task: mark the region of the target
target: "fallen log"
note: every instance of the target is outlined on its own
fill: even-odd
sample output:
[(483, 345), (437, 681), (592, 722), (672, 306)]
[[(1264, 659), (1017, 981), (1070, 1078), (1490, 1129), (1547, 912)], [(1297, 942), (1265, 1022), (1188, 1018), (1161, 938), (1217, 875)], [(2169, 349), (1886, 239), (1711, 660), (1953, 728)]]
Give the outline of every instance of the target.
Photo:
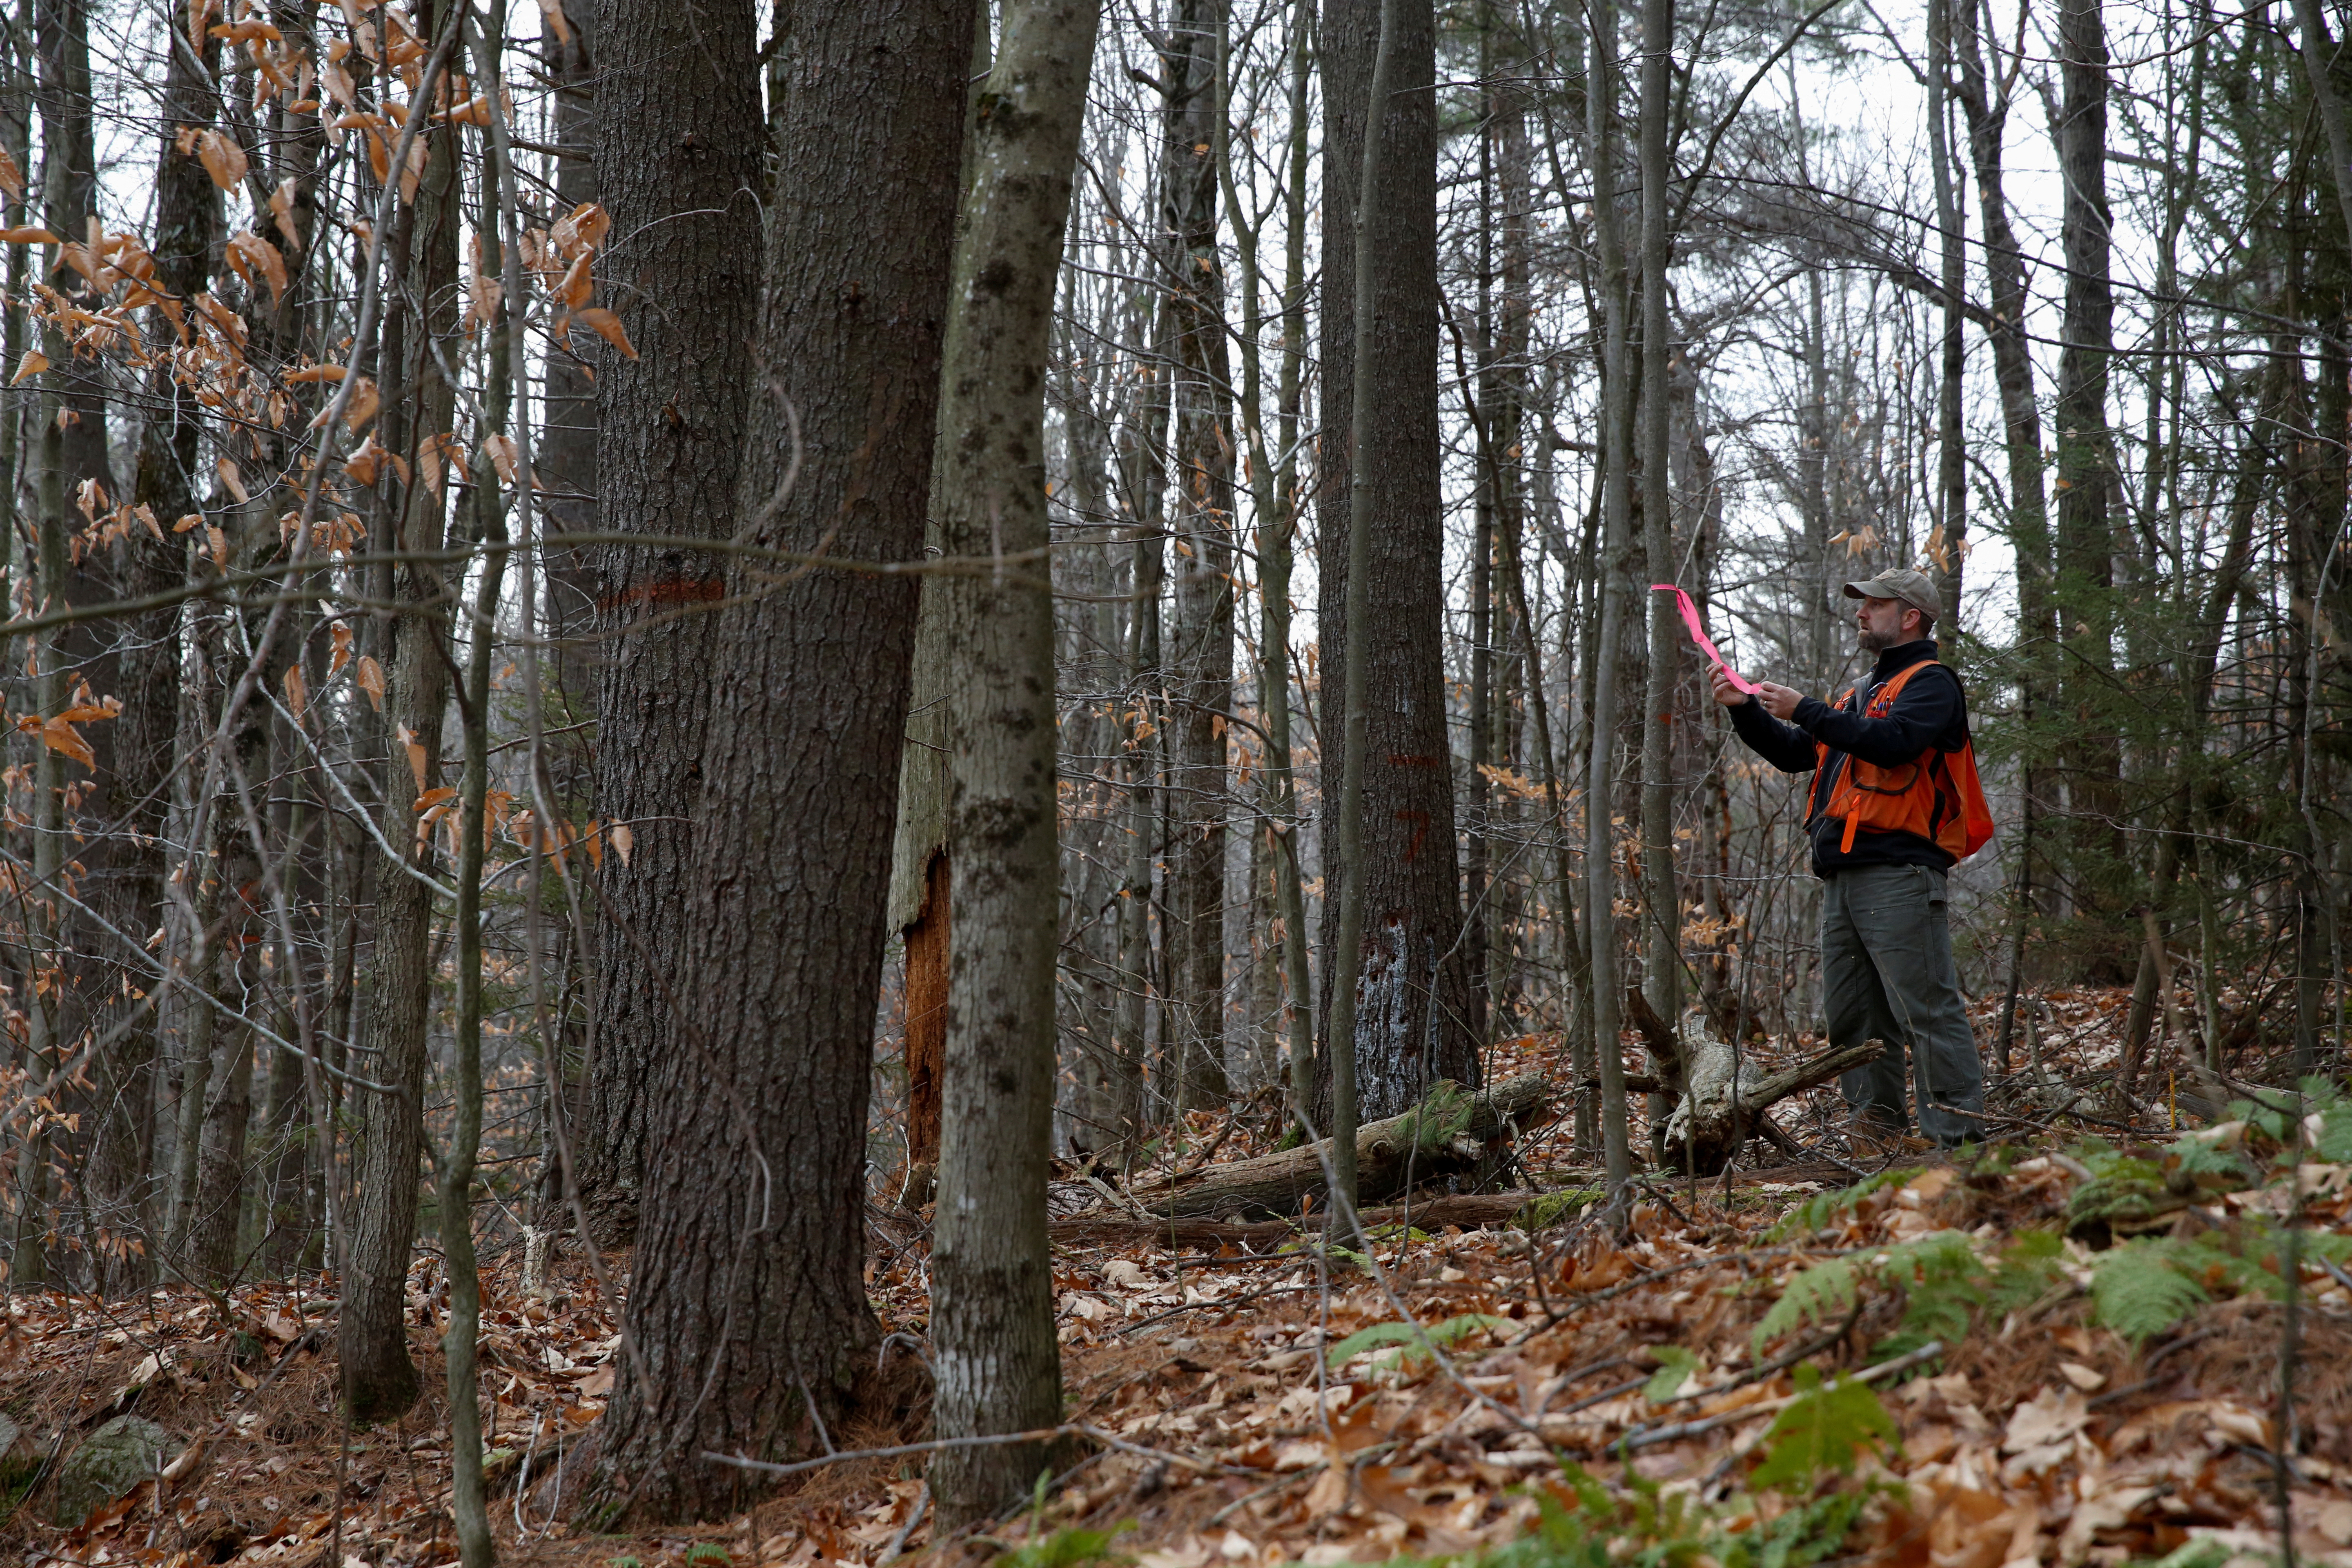
[[(1540, 1074), (1528, 1074), (1475, 1092), (1442, 1080), (1414, 1110), (1363, 1126), (1357, 1135), (1360, 1205), (1371, 1205), (1401, 1194), (1418, 1183), (1451, 1175), (1483, 1176), (1507, 1152), (1515, 1134), (1549, 1122), (1555, 1116), (1551, 1088)], [(1324, 1142), (1203, 1168), (1133, 1186), (1129, 1199), (1155, 1219), (1270, 1217), (1294, 1213), (1305, 1197), (1324, 1195)]]
[[(1261, 1251), (1327, 1226), (1329, 1210), (1319, 1208), (1310, 1215), (1255, 1221), (1193, 1218), (1143, 1219), (1100, 1208), (1052, 1220), (1048, 1228), (1056, 1244), (1123, 1246), (1142, 1243), (1213, 1248), (1230, 1245)], [(1410, 1202), (1367, 1207), (1360, 1214), (1366, 1226), (1376, 1230), (1403, 1223), (1428, 1233), (1454, 1225), (1467, 1229), (1515, 1224), (1529, 1229), (1558, 1223), (1581, 1211), (1579, 1197), (1591, 1201), (1585, 1190), (1570, 1189), (1566, 1194), (1521, 1190), (1487, 1194), (1433, 1194)]]
[(1669, 1166), (1689, 1174), (1720, 1174), (1773, 1104), (1821, 1085), (1848, 1070), (1876, 1059), (1885, 1047), (1876, 1039), (1829, 1051), (1808, 1061), (1767, 1074), (1748, 1059), (1738, 1062), (1738, 1107), (1734, 1116), (1734, 1054), (1696, 1008), (1685, 1016), (1678, 1048), (1685, 1073), (1684, 1090), (1663, 1132), (1663, 1151)]

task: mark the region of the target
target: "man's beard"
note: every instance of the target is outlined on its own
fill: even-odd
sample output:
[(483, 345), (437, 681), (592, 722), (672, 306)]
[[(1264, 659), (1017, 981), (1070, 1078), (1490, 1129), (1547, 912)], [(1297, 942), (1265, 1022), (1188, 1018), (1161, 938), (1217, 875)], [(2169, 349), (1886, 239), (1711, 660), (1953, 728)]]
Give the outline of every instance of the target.
[(1892, 635), (1881, 634), (1864, 626), (1859, 630), (1858, 638), (1859, 647), (1862, 651), (1874, 654), (1881, 653), (1896, 645), (1900, 634)]

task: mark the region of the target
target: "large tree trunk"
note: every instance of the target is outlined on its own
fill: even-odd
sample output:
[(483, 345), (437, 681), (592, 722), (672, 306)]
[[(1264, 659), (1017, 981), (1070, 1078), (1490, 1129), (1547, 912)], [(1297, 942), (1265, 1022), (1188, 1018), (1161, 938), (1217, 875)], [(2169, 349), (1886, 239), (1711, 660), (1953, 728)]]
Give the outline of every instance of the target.
[(1234, 605), (1232, 531), (1234, 521), (1234, 444), (1217, 201), (1217, 63), (1228, 25), (1223, 0), (1178, 0), (1160, 58), (1163, 98), (1162, 231), (1167, 237), (1166, 312), (1173, 411), (1175, 615), (1167, 651), (1170, 733), (1167, 954), (1171, 984), (1166, 1093), (1180, 1109), (1214, 1104), (1225, 1098), (1223, 920), (1227, 801), (1226, 713), (1231, 707)]
[[(1674, 0), (1643, 0), (1640, 123), (1642, 355), (1640, 455), (1643, 541), (1648, 582), (1673, 581), (1675, 565), (1670, 448), (1672, 323), (1667, 285), (1673, 174), (1669, 137)], [(1643, 716), (1643, 770), (1640, 803), (1643, 878), (1644, 994), (1651, 1005), (1666, 1017), (1679, 1015), (1682, 992), (1682, 920), (1675, 870), (1673, 717), (1682, 659), (1681, 630), (1672, 595), (1644, 591), (1648, 629), (1648, 671)], [(1662, 1106), (1652, 1102), (1653, 1126)]]
[[(613, 236), (598, 271), (648, 291), (647, 308), (626, 312), (637, 358), (602, 349), (596, 354), (601, 526), (613, 532), (726, 538), (733, 533), (745, 423), (756, 403), (774, 412), (777, 391), (750, 353), (759, 288), (762, 145), (759, 68), (748, 0), (712, 14), (659, 0), (599, 0), (596, 176)], [(710, 604), (726, 592), (722, 559), (683, 548), (610, 546), (600, 549), (596, 601), (602, 671), (596, 750), (598, 816), (632, 828), (631, 857), (606, 856), (598, 886), (597, 985), (576, 1171), (591, 1224), (604, 1246), (628, 1239), (647, 1160), (658, 1065), (686, 1049), (678, 1015), (690, 1007), (693, 838), (703, 824), (702, 736), (715, 684)]]
[[(1356, 953), (1336, 952), (1339, 899), (1324, 902), (1326, 1017), (1337, 964), (1355, 964), (1359, 994), (1352, 1041), (1361, 1115), (1388, 1117), (1412, 1105), (1440, 1078), (1475, 1084), (1480, 1068), (1463, 948), (1451, 756), (1444, 704), (1437, 368), (1433, 20), (1428, 0), (1400, 0), (1372, 247), (1383, 263), (1375, 280), (1372, 363), (1360, 370), (1373, 398), (1370, 426), (1380, 478), (1371, 516), (1351, 520), (1349, 434), (1341, 417), (1357, 396), (1355, 220), (1380, 7), (1365, 0), (1337, 0), (1322, 17), (1326, 116), (1321, 336), (1325, 421), (1320, 457), (1318, 615), (1322, 690), (1338, 694), (1349, 678), (1339, 631), (1347, 623), (1349, 538), (1353, 521), (1368, 529), (1366, 717), (1361, 865), (1327, 868), (1327, 875), (1363, 878), (1363, 933)], [(1331, 1039), (1327, 1023), (1317, 1070), (1318, 1124), (1328, 1121)], [(1323, 843), (1336, 846), (1339, 793), (1326, 782)]]
[[(545, 488), (541, 514), (551, 533), (593, 531), (600, 524), (597, 392), (588, 357), (599, 342), (594, 333), (576, 325), (568, 341), (572, 353), (547, 356), (541, 416), (532, 450), (533, 469)], [(599, 199), (595, 120), (590, 95), (597, 90), (592, 38), (599, 0), (571, 0), (561, 7), (562, 26), (541, 28), (541, 62), (553, 89), (551, 110), (558, 152), (554, 171), (555, 192), (566, 210)], [(586, 550), (550, 550), (545, 560), (541, 626), (555, 650), (552, 721), (564, 724), (593, 714), (603, 651), (589, 640), (597, 622), (595, 552)], [(632, 331), (642, 338), (650, 332), (632, 313)], [(560, 756), (586, 753), (586, 748), (565, 747)], [(573, 781), (560, 773), (555, 781), (559, 788)]]
[(1617, 16), (1614, 0), (1597, 0), (1591, 24), (1588, 146), (1596, 191), (1594, 210), (1603, 323), (1601, 470), (1600, 479), (1601, 526), (1598, 634), (1588, 659), (1591, 670), (1585, 799), (1589, 969), (1602, 1153), (1612, 1189), (1631, 1178), (1628, 1118), (1620, 1036), (1613, 798), (1617, 768), (1617, 682), (1629, 589), (1623, 560), (1631, 537), (1630, 463), (1634, 425), (1632, 357), (1628, 350), (1628, 305), (1616, 169)]
[(2111, 218), (2105, 177), (2109, 63), (2100, 0), (2061, 0), (2059, 27), (2063, 99), (2055, 132), (2064, 190), (2061, 231), (2067, 273), (2054, 414), (2058, 471), (2055, 607), (2066, 649), (2059, 684), (2064, 716), (2058, 757), (2067, 774), (2073, 878), (2084, 914), (2117, 916), (2124, 888), (2121, 742), (2105, 710), (2109, 699), (2115, 625), (2113, 510), (2118, 481), (2106, 406), (2115, 306), (2110, 275)]
[[(444, 712), (448, 700), (450, 578), (435, 563), (410, 563), (393, 569), (399, 608), (389, 625), (387, 712), (395, 725), (382, 772), (381, 830), (407, 863), (377, 868), (375, 944), (362, 1027), (371, 1077), (392, 1091), (362, 1093), (363, 1141), (352, 1213), (349, 1268), (340, 1321), (344, 1399), (352, 1420), (362, 1424), (397, 1417), (413, 1405), (421, 1390), (404, 1326), (405, 1273), (416, 1226), (423, 1092), (431, 1003), (433, 889), (421, 878), (436, 868), (430, 838), (416, 832), (416, 798), (439, 784)], [(460, 357), (456, 293), (461, 194), (457, 178), (457, 137), (453, 128), (434, 133), (415, 200), (406, 207), (394, 243), (414, 245), (404, 287), (388, 292), (384, 369), (398, 367), (404, 385), (415, 389), (404, 410), (385, 416), (378, 435), (415, 468), (425, 442), (452, 429), (456, 393), (440, 368)], [(386, 547), (410, 552), (437, 552), (446, 542), (445, 501), (425, 484), (404, 486), (389, 473), (383, 479), (396, 531)], [(425, 6), (418, 18), (423, 37), (437, 31), (436, 7)], [(401, 304), (403, 298), (424, 302), (420, 311)]]
[[(676, 1000), (684, 1016), (649, 1079), (645, 1195), (626, 1321), (649, 1383), (629, 1366), (607, 1414), (587, 1506), (600, 1517), (681, 1521), (740, 1510), (745, 1475), (703, 1460), (704, 1451), (779, 1458), (863, 1409), (886, 1418), (874, 1354), (880, 1335), (863, 1282), (866, 1124), (893, 825), (917, 605), (911, 580), (871, 572), (791, 569), (755, 559), (734, 565), (710, 645), (715, 680), (699, 754), (702, 792)], [(793, 17), (775, 124), (795, 188), (769, 229), (749, 435), (706, 432), (745, 451), (737, 505), (748, 542), (860, 563), (918, 558), (932, 448), (971, 13), (962, 0), (830, 7)], [(745, 91), (730, 113), (751, 111), (753, 20), (747, 6), (679, 22)], [(622, 95), (676, 92), (659, 78), (620, 83)], [(788, 416), (796, 410), (802, 447), (796, 484), (778, 494), (796, 458)], [(608, 51), (639, 49), (615, 21)]]
[[(901, 757), (889, 886), (888, 923), (903, 937), (906, 970), (907, 1180), (902, 1191), (909, 1206), (920, 1207), (935, 1181), (940, 1139), (951, 912), (948, 836), (949, 774), (946, 709), (951, 652), (948, 636), (949, 591), (944, 580), (929, 576), (918, 584), (919, 609), (912, 660), (906, 740)], [(957, 183), (958, 193), (968, 188), (979, 83), (989, 70), (993, 45), (991, 16), (986, 6), (972, 6), (972, 36)], [(929, 490), (939, 494), (952, 453), (935, 435)], [(927, 510), (923, 544), (926, 558), (943, 548), (936, 506)], [(959, 242), (969, 220), (961, 206), (954, 220)]]
[[(1059, 265), (1100, 9), (1099, 0), (1009, 0), (972, 156), (969, 226), (958, 251), (941, 415), (955, 457), (936, 502), (949, 556), (1011, 556), (990, 574), (956, 578), (951, 600), (955, 675), (949, 703), (957, 942), (951, 963), (944, 1135), (932, 1263), (936, 1430), (943, 1438), (1024, 1430), (1058, 1424), (1063, 1407), (1045, 1198), (1055, 1080), (1055, 972), (1058, 933), (1056, 742), (1044, 431), (1045, 374)], [(1029, 1444), (945, 1450), (930, 1468), (942, 1538), (1019, 1500), (1046, 1459)]]

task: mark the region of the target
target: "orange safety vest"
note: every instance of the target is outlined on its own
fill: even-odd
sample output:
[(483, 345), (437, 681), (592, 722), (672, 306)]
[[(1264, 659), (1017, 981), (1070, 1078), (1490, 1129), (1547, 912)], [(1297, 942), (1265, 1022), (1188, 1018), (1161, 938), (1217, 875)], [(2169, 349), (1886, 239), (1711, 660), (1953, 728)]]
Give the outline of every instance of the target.
[[(1993, 837), (1994, 828), (1973, 758), (1972, 744), (1965, 742), (1958, 752), (1947, 752), (1930, 748), (1912, 762), (1886, 768), (1850, 755), (1822, 814), (1843, 821), (1841, 853), (1852, 852), (1858, 828), (1906, 832), (1935, 844), (1958, 861), (1973, 854)], [(1905, 668), (1885, 684), (1862, 711), (1865, 718), (1885, 718), (1910, 677), (1938, 661), (1924, 660)], [(1827, 773), (1832, 748), (1817, 741), (1817, 779)], [(1860, 688), (1849, 691), (1841, 708), (1851, 709)]]

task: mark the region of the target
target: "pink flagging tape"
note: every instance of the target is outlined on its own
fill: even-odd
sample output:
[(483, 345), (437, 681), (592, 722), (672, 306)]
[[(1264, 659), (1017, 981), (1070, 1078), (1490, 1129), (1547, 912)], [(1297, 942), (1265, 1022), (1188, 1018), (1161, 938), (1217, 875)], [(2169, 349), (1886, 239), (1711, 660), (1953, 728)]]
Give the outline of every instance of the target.
[(1706, 632), (1697, 610), (1687, 592), (1672, 584), (1654, 584), (1650, 586), (1654, 592), (1669, 592), (1675, 595), (1682, 617), (1694, 642), (1717, 669), (1721, 670), (1737, 689), (1751, 695), (1757, 695), (1759, 689), (1729, 667)]

